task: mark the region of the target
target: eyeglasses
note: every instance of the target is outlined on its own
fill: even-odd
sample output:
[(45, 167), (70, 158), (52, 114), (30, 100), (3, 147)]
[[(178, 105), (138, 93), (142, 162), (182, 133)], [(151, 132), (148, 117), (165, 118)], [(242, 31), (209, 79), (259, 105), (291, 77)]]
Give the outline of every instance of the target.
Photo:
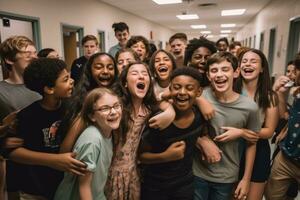
[(118, 103), (116, 103), (112, 106), (108, 106), (106, 105), (94, 110), (94, 111), (98, 111), (102, 113), (102, 114), (106, 114), (107, 115), (111, 113), (113, 108), (115, 111), (120, 111), (122, 108), (122, 104)]
[(20, 54), (24, 55), (25, 58), (28, 58), (37, 57), (37, 52), (35, 51), (19, 51)]

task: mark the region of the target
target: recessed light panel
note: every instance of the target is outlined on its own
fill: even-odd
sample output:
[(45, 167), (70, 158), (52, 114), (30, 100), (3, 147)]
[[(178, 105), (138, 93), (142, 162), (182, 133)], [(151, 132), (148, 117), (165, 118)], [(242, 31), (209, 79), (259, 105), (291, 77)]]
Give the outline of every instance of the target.
[(169, 4), (175, 4), (182, 3), (182, 0), (151, 0), (154, 2), (160, 5)]
[(222, 29), (223, 28), (227, 28), (234, 27), (237, 25), (235, 24), (221, 24)]
[(226, 34), (221, 34), (218, 36), (223, 37), (228, 37), (230, 35)]
[(221, 33), (231, 33), (233, 31), (229, 30), (221, 30)]
[(196, 29), (206, 29), (206, 25), (191, 25), (191, 28)]
[(206, 34), (211, 34), (211, 31), (202, 31), (199, 33)]
[(243, 15), (245, 13), (246, 9), (235, 9), (231, 10), (222, 10), (221, 15), (222, 16), (228, 16)]
[(175, 16), (181, 20), (186, 20), (199, 19), (198, 15), (196, 14), (185, 14), (181, 15), (177, 15)]

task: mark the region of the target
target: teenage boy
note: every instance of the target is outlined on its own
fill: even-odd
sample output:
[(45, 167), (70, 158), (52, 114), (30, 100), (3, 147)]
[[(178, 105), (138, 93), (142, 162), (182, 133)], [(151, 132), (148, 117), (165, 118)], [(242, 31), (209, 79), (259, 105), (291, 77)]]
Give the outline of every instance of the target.
[(61, 136), (56, 134), (57, 128), (62, 117), (63, 112), (62, 99), (70, 97), (73, 89), (73, 81), (66, 69), (66, 65), (62, 60), (47, 58), (41, 58), (31, 62), (24, 72), (24, 82), (26, 87), (42, 95), (42, 99), (35, 102), (18, 112), (17, 117), (18, 121), (16, 135), (24, 140), (23, 146), (12, 150), (9, 155), (9, 159), (22, 164), (15, 173), (19, 176), (17, 180), (19, 186), (21, 199), (52, 199), (57, 186), (62, 177), (62, 172), (53, 169), (69, 171), (78, 174), (82, 174), (80, 170), (85, 171), (85, 165), (73, 158), (75, 155), (70, 156), (71, 153), (65, 154), (55, 154), (58, 152), (61, 139)]
[(224, 51), (228, 51), (229, 43), (227, 38), (225, 37), (221, 38), (216, 42), (216, 44), (217, 48), (219, 52)]
[(112, 27), (114, 30), (116, 39), (118, 40), (118, 44), (110, 48), (108, 53), (114, 57), (115, 57), (116, 54), (120, 49), (125, 48), (127, 42), (129, 38), (129, 28), (127, 24), (123, 22), (118, 22), (120, 23), (114, 23), (112, 26)]
[(187, 38), (186, 34), (182, 33), (177, 33), (173, 35), (172, 35), (169, 40), (169, 44), (171, 48), (170, 49), (171, 53), (175, 56), (175, 59), (177, 67), (182, 67), (183, 65), (184, 57), (185, 53), (185, 49), (187, 45)]
[(199, 136), (208, 134), (208, 125), (198, 109), (194, 107), (195, 99), (201, 95), (202, 89), (201, 84), (202, 76), (195, 68), (177, 68), (171, 76), (170, 94), (176, 114), (174, 122), (163, 130), (153, 129), (149, 128), (145, 130), (141, 144), (141, 153), (140, 157), (142, 164), (144, 162), (142, 192), (142, 200), (163, 199), (193, 199), (194, 189), (193, 183), (194, 179), (192, 171), (193, 154), (196, 149), (195, 144)]
[(237, 41), (232, 42), (229, 46), (229, 52), (233, 54), (234, 56), (238, 56), (237, 55), (238, 50), (242, 47), (241, 42)]
[(85, 36), (84, 36), (81, 42), (82, 48), (83, 46), (84, 55), (74, 60), (71, 67), (71, 77), (74, 81), (75, 86), (76, 85), (80, 79), (83, 73), (85, 65), (90, 57), (94, 54), (99, 51), (98, 41), (96, 37), (93, 35), (87, 35)]
[[(23, 74), (24, 70), (32, 60), (32, 59), (37, 58), (37, 53), (34, 44), (31, 40), (24, 36), (12, 36), (1, 43), (0, 48), (0, 55), (3, 62), (3, 67), (7, 68), (8, 74), (8, 78), (0, 82), (0, 122), (2, 122), (0, 128), (1, 130), (6, 136), (0, 138), (0, 142), (1, 146), (0, 149), (4, 152), (8, 147), (12, 147), (17, 146), (22, 144), (22, 140), (15, 138), (11, 137), (7, 138), (7, 135), (10, 125), (11, 120), (3, 120), (6, 116), (13, 112), (21, 109), (27, 106), (33, 102), (41, 98), (39, 94), (26, 88), (23, 82)], [(14, 173), (10, 170), (14, 170), (14, 166), (8, 161), (5, 167), (5, 162), (0, 160), (0, 199), (5, 197), (1, 194), (3, 193), (3, 189), (5, 174), (5, 168), (7, 168), (6, 172), (8, 177), (12, 177), (7, 180), (7, 189), (10, 200), (14, 194), (17, 195), (15, 192), (18, 190), (15, 186), (16, 186), (16, 178), (14, 178)], [(14, 180), (14, 183), (10, 182), (10, 180)], [(12, 114), (9, 118), (16, 114)]]
[[(293, 93), (294, 97), (294, 102), (289, 111), (288, 123), (288, 127), (286, 135), (283, 141), (279, 144), (280, 148), (280, 151), (274, 159), (269, 179), (267, 183), (266, 190), (266, 200), (277, 200), (288, 199), (287, 192), (293, 180), (297, 180), (296, 181), (299, 187), (300, 183), (300, 170), (299, 172), (300, 164), (300, 122), (300, 56), (294, 62), (296, 72), (295, 83), (296, 86)], [(281, 77), (274, 83), (274, 88), (278, 95), (280, 104), (279, 105), (282, 110), (284, 114), (287, 108), (285, 100), (289, 93), (289, 87), (285, 86), (289, 80), (285, 77)]]
[[(212, 143), (209, 138), (201, 137), (198, 141), (204, 155), (208, 159), (204, 160), (199, 155), (195, 156), (193, 168), (195, 179), (195, 200), (227, 200), (231, 198), (232, 191), (239, 178), (240, 162), (241, 154), (246, 145), (246, 163), (245, 172), (241, 180), (237, 185), (235, 196), (238, 199), (246, 199), (250, 181), (255, 154), (256, 148), (255, 144), (247, 143), (239, 138), (228, 142), (220, 143), (216, 143), (217, 147)], [(207, 75), (211, 83), (211, 87), (207, 87), (203, 93), (203, 97), (211, 103), (215, 110), (215, 116), (209, 120), (215, 130), (217, 135), (228, 135), (233, 137), (237, 135), (241, 135), (242, 129), (247, 129), (257, 132), (260, 130), (258, 110), (258, 107), (254, 101), (233, 91), (233, 81), (239, 74), (237, 58), (228, 52), (220, 52), (213, 55), (207, 62)], [(209, 156), (209, 152), (214, 152), (215, 156)]]

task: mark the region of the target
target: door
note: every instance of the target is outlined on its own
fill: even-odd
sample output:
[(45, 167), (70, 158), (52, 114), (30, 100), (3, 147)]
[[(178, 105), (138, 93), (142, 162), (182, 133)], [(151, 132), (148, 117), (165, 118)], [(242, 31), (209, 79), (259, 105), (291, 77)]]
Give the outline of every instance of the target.
[(295, 55), (300, 52), (300, 17), (293, 19), (290, 22), (289, 38), (287, 56), (286, 64), (291, 60), (295, 59)]

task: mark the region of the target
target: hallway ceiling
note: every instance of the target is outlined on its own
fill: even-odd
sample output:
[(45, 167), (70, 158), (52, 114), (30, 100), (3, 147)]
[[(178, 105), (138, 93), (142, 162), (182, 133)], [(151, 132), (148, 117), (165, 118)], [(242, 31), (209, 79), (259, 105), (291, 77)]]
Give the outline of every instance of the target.
[[(213, 35), (215, 39), (221, 36), (220, 30), (232, 30), (232, 33), (229, 33), (229, 37), (233, 35), (246, 24), (263, 8), (272, 0), (183, 0), (183, 3), (177, 4), (159, 5), (151, 0), (100, 0), (100, 1), (123, 10), (153, 22), (169, 28), (176, 32), (183, 32), (187, 34), (191, 37), (198, 37), (201, 31), (212, 31), (209, 35)], [(221, 10), (238, 9), (242, 9), (246, 9), (245, 15), (235, 16), (221, 16)], [(180, 20), (175, 16), (183, 13), (190, 14), (197, 14), (200, 18), (193, 20)], [(205, 29), (193, 29), (189, 26), (197, 24), (204, 24), (208, 27)], [(220, 25), (231, 23), (237, 24), (235, 28), (221, 28)], [(214, 4), (209, 6), (199, 6), (202, 4), (209, 4), (207, 3)]]

